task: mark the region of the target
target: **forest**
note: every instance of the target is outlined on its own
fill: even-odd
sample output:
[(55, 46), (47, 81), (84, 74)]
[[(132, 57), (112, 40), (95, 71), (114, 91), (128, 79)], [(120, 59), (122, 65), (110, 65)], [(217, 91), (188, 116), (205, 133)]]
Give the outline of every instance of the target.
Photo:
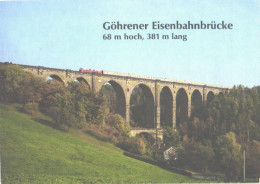
[[(241, 181), (243, 164), (242, 155), (245, 150), (246, 156), (246, 177), (255, 179), (260, 177), (260, 85), (250, 88), (241, 86), (235, 86), (226, 94), (217, 95), (208, 103), (203, 105), (198, 109), (188, 118), (181, 118), (177, 120), (176, 129), (171, 128), (168, 124), (163, 125), (164, 133), (161, 144), (169, 147), (174, 145), (178, 151), (178, 159), (171, 162), (170, 165), (184, 169), (189, 169), (200, 172), (209, 173), (225, 173), (224, 181)], [(51, 117), (56, 123), (55, 128), (65, 131), (72, 129), (80, 129), (89, 131), (95, 136), (115, 144), (126, 151), (156, 160), (164, 162), (161, 154), (152, 137), (145, 135), (134, 137), (127, 136), (131, 127), (136, 127), (141, 126), (145, 123), (143, 115), (146, 98), (139, 87), (134, 92), (130, 102), (132, 114), (130, 125), (126, 124), (123, 117), (119, 114), (116, 114), (117, 108), (116, 96), (111, 85), (104, 85), (99, 93), (90, 90), (82, 83), (78, 81), (69, 83), (66, 87), (60, 82), (55, 80), (36, 77), (31, 74), (27, 73), (20, 67), (16, 65), (6, 64), (0, 64), (0, 103), (16, 103), (21, 104), (22, 108), (25, 113), (31, 114), (39, 111)], [(167, 109), (163, 113), (167, 113)]]

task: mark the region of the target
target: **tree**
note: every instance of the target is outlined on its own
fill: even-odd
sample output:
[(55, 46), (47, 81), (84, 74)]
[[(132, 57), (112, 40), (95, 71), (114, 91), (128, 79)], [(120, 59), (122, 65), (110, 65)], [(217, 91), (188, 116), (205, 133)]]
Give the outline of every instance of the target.
[(130, 127), (129, 126), (125, 121), (121, 115), (117, 114), (108, 114), (105, 120), (107, 124), (111, 125), (112, 128), (117, 130), (119, 135), (128, 135), (126, 134), (130, 131)]
[(130, 105), (131, 113), (131, 123), (130, 121), (131, 126), (136, 127), (144, 127), (146, 126), (145, 117), (145, 106), (147, 99), (144, 93), (144, 92), (141, 87), (137, 86), (138, 87), (135, 87), (131, 95), (130, 101), (131, 107)]
[(252, 177), (255, 178), (260, 178), (260, 142), (253, 140), (254, 141), (250, 142), (246, 149), (246, 176)]
[(183, 148), (180, 148), (180, 152), (178, 158), (177, 164), (185, 166), (195, 170), (207, 172), (209, 167), (211, 166), (213, 162), (214, 154), (213, 148), (211, 143), (208, 139), (207, 141), (204, 141), (204, 144), (197, 142), (193, 141), (189, 142), (188, 141), (183, 143)]
[(25, 79), (26, 74), (22, 69), (22, 68), (16, 65), (1, 65), (0, 68), (0, 100), (6, 102), (18, 102), (19, 100), (19, 92), (22, 81)]
[(9, 102), (14, 102), (23, 104), (24, 106), (28, 103), (38, 103), (42, 98), (41, 89), (44, 83), (44, 79), (39, 77), (36, 77), (31, 74), (24, 71), (23, 70), (20, 66), (14, 65), (1, 65), (0, 68), (0, 101)]
[(196, 117), (194, 117), (191, 122), (188, 128), (188, 133), (190, 138), (196, 141), (201, 142), (206, 139), (210, 139), (212, 140), (214, 136), (214, 122), (212, 118), (210, 117), (205, 120), (201, 120)]
[(235, 134), (232, 132), (230, 132), (226, 134), (218, 137), (216, 142), (217, 148), (217, 160), (219, 160), (219, 165), (221, 168), (225, 173), (228, 180), (238, 180), (241, 172), (241, 159), (240, 144), (237, 143), (236, 140)]
[(56, 94), (53, 100), (53, 103), (50, 109), (51, 114), (52, 118), (56, 121), (57, 127), (63, 130), (66, 130), (71, 127), (78, 127), (85, 116), (85, 110), (83, 106), (80, 102), (76, 101), (72, 94), (67, 91), (63, 94)]
[(40, 102), (42, 99), (42, 88), (44, 85), (44, 79), (39, 77), (36, 77), (29, 73), (26, 73), (25, 77), (24, 77), (23, 81), (21, 81), (18, 94), (17, 93), (20, 103), (22, 103), (24, 105), (28, 103)]
[(165, 129), (164, 127), (163, 137), (163, 141), (166, 146), (173, 146), (178, 147), (181, 143), (181, 137), (179, 133), (177, 133), (179, 132), (170, 127), (166, 127)]
[(79, 83), (75, 82), (69, 82), (68, 85), (67, 89), (73, 96), (74, 100), (78, 102), (84, 108), (85, 112), (85, 119), (88, 121), (98, 125), (102, 125), (104, 122), (105, 101), (105, 99), (104, 98), (93, 91), (91, 90), (86, 90), (85, 86), (83, 86)]
[(116, 113), (117, 111), (117, 106), (118, 106), (116, 93), (114, 89), (111, 84), (107, 83), (104, 84), (106, 85), (103, 85), (99, 93), (100, 93), (101, 96), (105, 98), (106, 104), (109, 110), (109, 113)]
[(65, 87), (60, 83), (52, 83), (51, 81), (47, 81), (47, 82), (43, 84), (42, 88), (40, 90), (42, 95), (42, 99), (39, 104), (39, 108), (41, 112), (48, 114), (51, 114), (50, 109), (53, 104), (55, 95), (64, 93), (65, 89)]

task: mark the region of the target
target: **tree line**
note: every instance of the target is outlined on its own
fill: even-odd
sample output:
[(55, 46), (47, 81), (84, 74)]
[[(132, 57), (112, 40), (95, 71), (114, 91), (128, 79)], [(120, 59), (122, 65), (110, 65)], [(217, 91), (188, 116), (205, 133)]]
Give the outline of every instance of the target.
[(96, 124), (102, 124), (104, 117), (104, 105), (105, 101), (102, 96), (100, 96), (94, 92), (86, 89), (86, 86), (82, 85), (78, 82), (70, 82), (66, 88), (60, 81), (48, 79), (47, 81), (43, 78), (34, 76), (31, 74), (24, 71), (20, 66), (6, 64), (4, 65), (0, 65), (0, 101), (6, 103), (19, 103), (23, 105), (23, 110), (28, 113), (32, 113), (39, 110), (53, 118), (57, 127), (63, 130), (66, 130), (71, 127), (80, 127), (83, 120), (92, 122)]
[(249, 88), (239, 85), (241, 86), (234, 86), (227, 94), (215, 96), (213, 100), (210, 103), (206, 104), (189, 119), (179, 123), (178, 128), (181, 136), (179, 150), (179, 159), (175, 164), (179, 166), (194, 169), (194, 170), (207, 172), (209, 170), (216, 172), (225, 172), (227, 181), (237, 181), (241, 180), (243, 167), (242, 154), (244, 150), (246, 153), (246, 177), (259, 178), (260, 174), (260, 87)]

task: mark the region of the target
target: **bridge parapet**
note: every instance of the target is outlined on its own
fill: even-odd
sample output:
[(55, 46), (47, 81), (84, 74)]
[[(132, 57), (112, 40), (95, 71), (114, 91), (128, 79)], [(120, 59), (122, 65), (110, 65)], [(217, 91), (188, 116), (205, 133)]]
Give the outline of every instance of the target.
[(225, 88), (229, 89), (232, 87), (221, 85), (207, 84), (199, 82), (194, 82), (185, 80), (181, 80), (165, 78), (154, 77), (142, 75), (133, 74), (117, 72), (107, 71), (103, 71), (104, 73), (105, 74), (119, 76), (123, 77), (127, 77), (139, 79), (143, 79), (156, 80), (162, 82), (166, 82), (178, 84), (185, 84), (189, 85), (202, 86), (212, 88), (218, 88), (222, 89)]
[[(104, 71), (103, 71), (103, 75), (107, 75), (114, 76), (121, 78), (130, 78), (144, 80), (150, 80), (164, 83), (165, 82), (180, 85), (199, 86), (203, 86), (204, 88), (219, 89), (224, 89), (228, 90), (232, 88), (233, 87), (221, 85), (208, 84), (199, 82), (195, 82), (184, 80), (180, 80), (165, 78), (154, 77), (142, 75), (125, 73), (120, 72)], [(50, 70), (59, 72), (63, 72), (79, 74), (86, 74), (79, 71), (66, 69), (51, 68), (42, 66), (23, 65), (19, 65), (22, 66), (24, 68), (31, 68), (31, 69), (35, 68), (45, 70)], [(98, 74), (94, 73), (93, 75), (102, 75), (102, 74)]]

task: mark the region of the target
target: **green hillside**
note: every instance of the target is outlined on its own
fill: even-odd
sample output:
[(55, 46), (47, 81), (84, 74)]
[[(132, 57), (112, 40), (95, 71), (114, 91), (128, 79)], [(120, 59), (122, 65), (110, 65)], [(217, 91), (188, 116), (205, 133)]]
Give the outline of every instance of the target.
[[(0, 124), (1, 156), (2, 178), (2, 183), (84, 183), (105, 183), (109, 182), (118, 183), (164, 182), (196, 182), (190, 178), (169, 172), (152, 165), (124, 156), (123, 151), (111, 144), (100, 141), (86, 134), (82, 135), (73, 133), (64, 133), (54, 129), (27, 115), (19, 112), (12, 106), (0, 105)], [(46, 123), (47, 117), (43, 117)]]

